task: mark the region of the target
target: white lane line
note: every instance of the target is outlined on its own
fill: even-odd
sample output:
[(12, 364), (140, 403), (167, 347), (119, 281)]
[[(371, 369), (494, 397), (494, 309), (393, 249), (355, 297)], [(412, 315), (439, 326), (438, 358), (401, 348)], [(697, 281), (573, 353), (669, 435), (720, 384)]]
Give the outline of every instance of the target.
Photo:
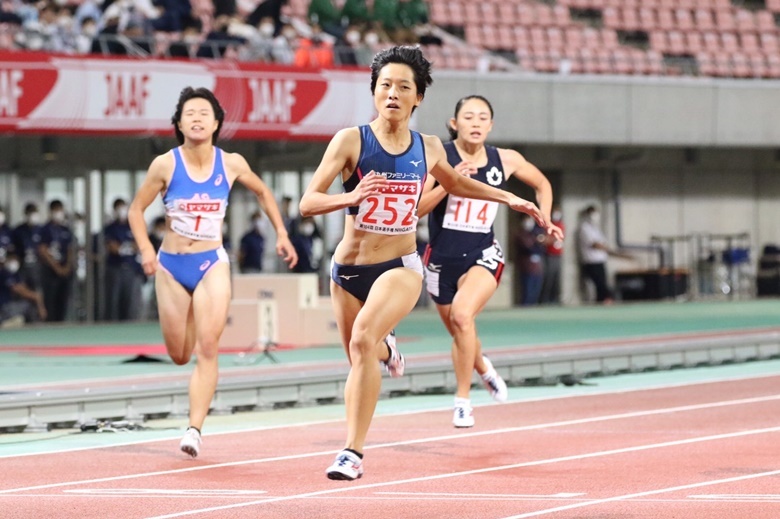
[[(637, 387), (621, 389), (593, 390), (588, 389), (587, 392), (582, 392), (522, 399), (499, 404), (493, 402), (480, 405), (472, 405), (477, 408), (498, 405), (505, 407), (529, 403), (608, 395), (618, 395), (636, 392), (661, 390), (731, 382), (747, 381), (765, 378), (776, 378), (780, 375), (773, 373), (744, 376), (726, 377), (711, 380), (652, 385), (644, 387)], [(93, 446), (41, 451), (33, 453), (14, 454), (0, 455), (0, 459), (85, 451), (86, 450), (105, 449), (166, 441), (171, 441), (179, 436), (170, 437), (140, 440)], [(304, 427), (315, 425), (341, 423), (345, 420), (341, 418), (268, 426), (263, 426), (212, 432), (207, 436), (216, 436), (273, 430), (295, 427)], [(374, 418), (381, 417), (404, 416), (442, 411), (452, 411), (452, 406), (445, 407), (431, 407), (417, 410), (388, 413), (377, 413)], [(13, 443), (4, 444), (0, 441), (0, 449)]]
[(659, 494), (694, 488), (741, 481), (758, 478), (771, 476), (780, 475), (780, 470), (774, 470), (753, 474), (689, 484), (624, 495), (608, 498), (581, 502), (543, 510), (506, 517), (502, 519), (522, 519), (555, 513), (563, 511), (597, 505), (607, 503), (627, 500), (646, 496)]
[(498, 497), (519, 498), (540, 498), (563, 499), (584, 496), (584, 493), (568, 493), (564, 492), (552, 494), (497, 494), (475, 493), (454, 493), (432, 492), (396, 492), (387, 491), (383, 492), (375, 492), (374, 495), (407, 496), (432, 496), (455, 497), (462, 499), (477, 498), (485, 497), (490, 498)]
[[(394, 442), (365, 446), (366, 450), (430, 443), (534, 430), (617, 420), (714, 408), (759, 403), (780, 400), (780, 395), (767, 396), (691, 405), (640, 411), (538, 424), (484, 431), (478, 431)], [(185, 468), (98, 478), (93, 479), (62, 482), (0, 490), (0, 495), (5, 494), (77, 485), (83, 485), (183, 473), (280, 461), (285, 461), (337, 454), (341, 449), (229, 462)]]
[[(593, 458), (703, 442), (754, 435), (780, 432), (780, 427), (751, 430), (672, 441), (576, 455), (464, 471), (363, 485), (349, 486), (275, 498), (262, 499), (248, 502), (197, 509), (146, 518), (149, 519), (167, 519), (225, 510), (313, 497), (395, 485), (423, 482), (509, 470), (520, 468)], [(589, 501), (552, 509), (548, 513), (555, 511), (630, 498), (718, 483), (734, 481), (767, 475), (780, 474), (780, 470), (755, 475), (743, 476), (721, 480), (640, 493), (599, 500)], [(521, 515), (504, 519), (519, 519), (533, 515)]]

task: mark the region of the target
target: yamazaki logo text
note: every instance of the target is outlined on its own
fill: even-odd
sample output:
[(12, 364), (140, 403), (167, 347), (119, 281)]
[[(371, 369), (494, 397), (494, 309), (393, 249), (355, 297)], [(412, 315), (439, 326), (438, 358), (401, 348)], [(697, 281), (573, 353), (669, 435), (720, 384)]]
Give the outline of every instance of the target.
[(21, 84), (24, 74), (21, 70), (0, 70), (0, 116), (15, 117), (19, 115), (19, 99), (23, 96), (23, 91)]
[(251, 94), (251, 110), (247, 116), (248, 122), (274, 122), (289, 123), (292, 119), (291, 115), (296, 99), (293, 93), (297, 85), (295, 80), (267, 80), (249, 79), (248, 84)]
[(185, 204), (185, 210), (192, 212), (218, 212), (220, 209), (220, 202), (190, 202)]
[(126, 117), (139, 118), (146, 116), (146, 100), (148, 96), (148, 84), (150, 77), (146, 74), (122, 74), (106, 73), (105, 78), (107, 89), (107, 105), (104, 111), (105, 117)]

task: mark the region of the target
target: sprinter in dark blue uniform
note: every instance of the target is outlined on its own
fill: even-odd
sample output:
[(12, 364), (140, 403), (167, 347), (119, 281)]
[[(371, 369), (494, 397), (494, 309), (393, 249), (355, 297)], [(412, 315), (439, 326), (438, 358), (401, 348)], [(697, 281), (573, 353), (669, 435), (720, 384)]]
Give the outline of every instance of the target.
[[(420, 206), (420, 215), (430, 212), (429, 221), (430, 240), (425, 255), (427, 290), (436, 304), (440, 316), (453, 339), (453, 359), (458, 385), (454, 406), (453, 423), (456, 427), (472, 427), (474, 423), (470, 399), (473, 370), (477, 372), (495, 400), (506, 401), (507, 386), (488, 358), (482, 355), (474, 320), (496, 290), (504, 267), (504, 258), (500, 245), (494, 236), (493, 225), (498, 209), (498, 203), (449, 194), (435, 179), (428, 179)], [(514, 176), (533, 188), (546, 225), (547, 233), (563, 239), (561, 230), (549, 222), (552, 202), (552, 188), (547, 178), (516, 151), (486, 145), (485, 141), (493, 123), (493, 109), (486, 98), (474, 95), (458, 100), (454, 117), (448, 122), (452, 141), (444, 145), (448, 162), (460, 175), (497, 188), (503, 188), (509, 176)]]
[[(431, 83), (431, 66), (418, 47), (398, 46), (379, 52), (372, 62), (371, 87), (378, 116), (369, 125), (341, 130), (332, 139), (300, 203), (300, 214), (306, 216), (346, 210), (344, 236), (334, 252), (331, 275), (331, 293), (338, 326), (351, 368), (345, 387), (347, 434), (345, 447), (326, 471), (328, 478), (338, 480), (355, 480), (363, 475), (362, 451), (381, 388), (381, 374), (378, 360), (384, 363), (392, 375), (401, 375), (403, 368), (402, 356), (384, 339), (417, 302), (422, 287), (423, 269), (416, 248), (415, 232), (418, 219), (417, 211), (423, 185), (429, 172), (449, 193), (505, 203), (514, 209), (532, 215), (542, 225), (547, 224), (535, 204), (503, 191), (460, 175), (448, 164), (444, 149), (438, 137), (422, 135), (409, 129), (409, 119)], [(329, 188), (339, 176), (345, 191), (341, 194), (328, 194)]]
[[(177, 138), (181, 146), (155, 158), (129, 209), (128, 221), (141, 255), (141, 264), (147, 276), (154, 274), (160, 324), (169, 356), (177, 364), (187, 364), (194, 351), (197, 360), (189, 386), (189, 426), (180, 444), (180, 449), (194, 458), (200, 453), (201, 430), (212, 401), (218, 378), (218, 345), (226, 323), (231, 296), (229, 261), (223, 245), (222, 229), (230, 188), (237, 181), (256, 194), (260, 206), (264, 208), (277, 233), (276, 251), (294, 266), (297, 259), (272, 193), (240, 154), (225, 152), (215, 146), (224, 118), (224, 111), (211, 90), (187, 87), (181, 93), (172, 121)], [(162, 194), (166, 213), (166, 232), (157, 253), (147, 234), (144, 212), (158, 194)]]

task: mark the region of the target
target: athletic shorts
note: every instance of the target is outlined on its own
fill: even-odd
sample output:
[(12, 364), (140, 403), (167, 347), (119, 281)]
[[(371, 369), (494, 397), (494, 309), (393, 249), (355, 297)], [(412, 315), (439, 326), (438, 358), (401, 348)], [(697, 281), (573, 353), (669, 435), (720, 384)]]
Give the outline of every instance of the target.
[(219, 248), (202, 252), (195, 253), (175, 254), (164, 252), (161, 249), (158, 253), (158, 260), (161, 268), (167, 272), (188, 291), (192, 293), (209, 270), (215, 265), (221, 262), (229, 263), (229, 258), (223, 246)]
[(483, 250), (478, 250), (459, 258), (445, 257), (438, 257), (435, 251), (428, 245), (425, 255), (426, 275), (426, 284), (427, 290), (434, 302), (441, 305), (451, 304), (457, 291), (458, 281), (470, 268), (476, 265), (485, 268), (491, 273), (499, 284), (504, 266), (504, 257), (499, 242), (494, 240), (493, 245)]
[(331, 261), (331, 278), (336, 284), (361, 301), (365, 302), (374, 283), (383, 273), (395, 268), (402, 267), (408, 268), (424, 276), (424, 272), (421, 259), (417, 251), (382, 263), (364, 265), (344, 265)]

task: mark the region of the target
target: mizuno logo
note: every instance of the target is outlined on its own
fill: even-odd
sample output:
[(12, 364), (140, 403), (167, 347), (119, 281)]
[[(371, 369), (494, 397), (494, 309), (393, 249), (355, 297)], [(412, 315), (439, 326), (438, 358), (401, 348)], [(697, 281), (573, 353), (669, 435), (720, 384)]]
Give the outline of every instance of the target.
[(358, 275), (339, 275), (339, 277), (344, 279), (349, 280), (353, 278), (360, 276)]
[(414, 160), (410, 160), (410, 163), (416, 167), (420, 166), (419, 165), (422, 161), (422, 159), (415, 161)]

